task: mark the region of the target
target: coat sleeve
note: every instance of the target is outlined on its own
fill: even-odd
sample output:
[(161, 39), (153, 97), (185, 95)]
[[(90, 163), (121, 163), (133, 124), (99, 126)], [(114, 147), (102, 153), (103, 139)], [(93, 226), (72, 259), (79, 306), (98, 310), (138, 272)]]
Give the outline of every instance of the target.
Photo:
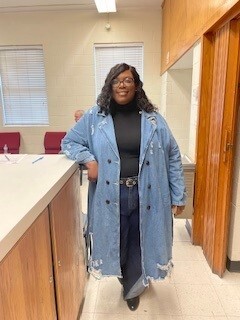
[(61, 143), (61, 148), (63, 153), (69, 158), (77, 162), (83, 164), (95, 160), (94, 156), (91, 152), (89, 147), (90, 143), (91, 131), (91, 127), (89, 123), (89, 112), (87, 112), (75, 125), (66, 135), (63, 139)]
[(159, 114), (160, 121), (160, 125), (163, 130), (161, 130), (162, 134), (163, 143), (165, 146), (165, 155), (166, 167), (168, 176), (168, 180), (172, 205), (181, 206), (186, 204), (187, 193), (186, 191), (181, 155), (178, 145), (165, 119)]
[(178, 146), (173, 136), (170, 131), (170, 138), (169, 157), (168, 161), (169, 161), (168, 171), (169, 183), (170, 188), (172, 205), (176, 205), (178, 206), (185, 205), (186, 203), (186, 196), (187, 196), (185, 184), (184, 179), (183, 167), (182, 164), (180, 151)]

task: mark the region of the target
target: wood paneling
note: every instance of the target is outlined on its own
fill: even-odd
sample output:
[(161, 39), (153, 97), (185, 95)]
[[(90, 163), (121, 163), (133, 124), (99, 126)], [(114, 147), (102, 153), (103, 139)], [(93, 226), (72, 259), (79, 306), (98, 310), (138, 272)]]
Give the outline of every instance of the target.
[(218, 199), (217, 195), (218, 189), (218, 180), (220, 157), (221, 137), (224, 108), (225, 83), (227, 62), (229, 25), (227, 25), (215, 34), (215, 46), (213, 70), (212, 99), (210, 107), (210, 118), (209, 139), (207, 159), (206, 189), (207, 189), (205, 200), (203, 240), (203, 248), (205, 255), (211, 266), (212, 266), (213, 256), (214, 252), (213, 251), (215, 232), (215, 222), (216, 208)]
[[(213, 272), (221, 276), (225, 270), (226, 266), (226, 248), (228, 236), (229, 208), (231, 190), (232, 158), (232, 149), (233, 139), (235, 135), (235, 124), (237, 104), (237, 88), (239, 73), (239, 22), (236, 20), (227, 24), (215, 33), (204, 36), (203, 47), (203, 69), (200, 106), (200, 118), (198, 132), (198, 145), (195, 202), (194, 225), (197, 225), (196, 233), (193, 239), (197, 244), (201, 244), (205, 255)], [(205, 69), (209, 67), (209, 72)]]
[[(226, 74), (224, 98), (224, 111), (222, 125), (222, 132), (220, 152), (220, 158), (218, 180), (218, 194), (217, 196), (218, 200), (216, 204), (216, 211), (215, 230), (216, 230), (213, 250), (214, 254), (213, 259), (213, 271), (222, 275), (226, 268), (227, 247), (228, 237), (228, 232), (230, 216), (230, 203), (232, 191), (232, 186), (233, 156), (234, 144), (236, 135), (237, 113), (238, 105), (237, 103), (239, 98), (238, 93), (239, 71), (240, 31), (240, 21), (235, 20), (230, 23), (228, 35), (228, 50), (227, 54), (228, 56), (226, 70)], [(222, 247), (222, 251), (218, 249)]]
[[(182, 1), (180, 7), (179, 5), (179, 1), (170, 1), (170, 9), (171, 19), (170, 36), (170, 41), (169, 45), (170, 53), (170, 61), (175, 60), (178, 52), (181, 47), (186, 45), (186, 40), (187, 42), (186, 36), (187, 24), (186, 26), (187, 21), (186, 16), (187, 16), (187, 12), (186, 1)], [(181, 28), (178, 27), (181, 26)]]
[(206, 1), (192, 0), (186, 0), (187, 14), (186, 19), (189, 24), (190, 22), (190, 26), (188, 23), (185, 33), (186, 31), (186, 36), (188, 40), (192, 38), (193, 36), (197, 36), (197, 37), (201, 36), (200, 30), (201, 30), (202, 25), (201, 25), (204, 21), (208, 19), (210, 12), (209, 4), (210, 2), (209, 0), (206, 4)]
[(30, 320), (36, 319), (47, 320), (56, 319), (55, 299), (54, 295), (53, 276), (50, 237), (48, 210), (46, 209), (28, 230), (25, 234), (3, 260), (0, 265), (0, 320), (21, 320), (19, 319)]
[(194, 206), (193, 227), (192, 240), (194, 244), (198, 245), (202, 245), (203, 239), (203, 224), (204, 200), (206, 195), (207, 167), (207, 161), (206, 161), (209, 139), (210, 117), (209, 106), (211, 105), (212, 85), (212, 77), (214, 53), (213, 34), (207, 34), (203, 36), (201, 41), (202, 45), (202, 53), (201, 76), (199, 110), (199, 120), (197, 134), (197, 155), (196, 153), (197, 160), (195, 178), (195, 187)]
[(164, 4), (163, 8), (162, 23), (162, 36), (164, 40), (163, 42), (162, 40), (162, 47), (161, 62), (162, 66), (168, 65), (170, 60), (170, 56), (169, 49), (170, 41), (169, 37), (170, 33), (170, 22), (169, 18), (170, 14), (170, 3), (169, 1), (165, 3)]
[(79, 308), (82, 302), (83, 298), (85, 283), (86, 279), (84, 247), (83, 236), (81, 222), (81, 207), (79, 201), (75, 201), (79, 198), (80, 191), (79, 172), (76, 172), (59, 193), (52, 201), (50, 205), (50, 215), (53, 246), (53, 252), (57, 302), (58, 318), (60, 320), (76, 320), (79, 312)]
[[(165, 0), (163, 7), (162, 45), (162, 57), (161, 73), (165, 72), (170, 67), (188, 50), (189, 50), (196, 41), (207, 31), (222, 18), (225, 18), (225, 23), (240, 13), (240, 2), (236, 0)], [(166, 59), (168, 53), (169, 59)]]

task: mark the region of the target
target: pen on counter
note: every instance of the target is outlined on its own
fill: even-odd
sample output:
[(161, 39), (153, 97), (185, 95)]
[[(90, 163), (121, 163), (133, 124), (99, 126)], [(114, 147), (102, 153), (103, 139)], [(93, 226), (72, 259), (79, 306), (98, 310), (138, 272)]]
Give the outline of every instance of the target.
[(10, 160), (10, 159), (5, 153), (5, 157), (9, 162)]
[(43, 159), (44, 157), (43, 156), (36, 159), (37, 160), (32, 161), (32, 165), (33, 164), (38, 161)]

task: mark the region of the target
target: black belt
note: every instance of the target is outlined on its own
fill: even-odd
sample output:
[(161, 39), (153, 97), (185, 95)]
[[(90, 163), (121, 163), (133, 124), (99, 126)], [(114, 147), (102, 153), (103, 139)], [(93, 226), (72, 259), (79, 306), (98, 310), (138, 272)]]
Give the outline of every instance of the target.
[(138, 177), (136, 176), (132, 177), (124, 178), (120, 178), (120, 184), (123, 185), (124, 185), (128, 187), (132, 187), (138, 183)]

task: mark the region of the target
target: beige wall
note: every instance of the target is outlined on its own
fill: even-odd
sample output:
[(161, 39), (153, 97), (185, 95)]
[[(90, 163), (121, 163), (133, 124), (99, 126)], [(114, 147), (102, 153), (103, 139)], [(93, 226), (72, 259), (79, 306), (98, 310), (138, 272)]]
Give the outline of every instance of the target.
[(129, 10), (125, 12), (110, 14), (111, 31), (106, 31), (105, 26), (107, 19), (107, 15), (98, 13), (94, 11), (63, 11), (55, 12), (0, 14), (0, 45), (27, 45), (42, 44), (44, 51), (50, 126), (45, 127), (2, 127), (2, 107), (0, 114), (0, 131), (21, 131), (21, 153), (43, 153), (43, 139), (45, 131), (64, 131), (69, 129), (74, 123), (73, 113), (77, 108), (86, 109), (95, 103), (94, 68), (94, 52), (93, 47), (94, 43), (144, 42), (144, 89), (153, 103), (159, 106), (160, 100), (160, 58), (161, 26), (161, 11), (152, 10)]

